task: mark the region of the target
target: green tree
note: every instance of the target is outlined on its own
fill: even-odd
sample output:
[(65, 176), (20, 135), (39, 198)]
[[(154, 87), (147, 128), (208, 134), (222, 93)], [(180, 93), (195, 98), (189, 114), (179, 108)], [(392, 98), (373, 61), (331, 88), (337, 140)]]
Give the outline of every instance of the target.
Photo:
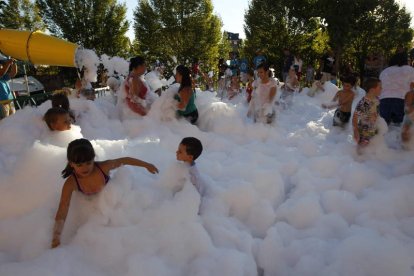
[(120, 4), (115, 0), (36, 0), (43, 18), (47, 24), (47, 27), (52, 34), (70, 41), (81, 45), (86, 48), (93, 49), (99, 54), (106, 54), (112, 56), (127, 56), (131, 45), (126, 35), (129, 27), (129, 23), (126, 19), (126, 11), (127, 9), (125, 4)]
[[(251, 60), (253, 59), (259, 49), (266, 55), (270, 64), (274, 64), (276, 72), (280, 73), (283, 60), (283, 49), (288, 48), (294, 52), (300, 53), (304, 61), (311, 62), (325, 46), (326, 42), (326, 35), (323, 29), (320, 28), (319, 19), (311, 16), (304, 12), (302, 8), (298, 8), (289, 1), (285, 0), (252, 0), (245, 15), (245, 23), (244, 27), (246, 36), (244, 51), (246, 56)], [(303, 11), (304, 16), (300, 16)]]
[(10, 0), (7, 2), (1, 0), (0, 7), (1, 5), (0, 16), (0, 26), (7, 28), (13, 29), (24, 30), (44, 30), (45, 26), (39, 12), (38, 6), (31, 1), (27, 0)]
[[(381, 0), (375, 8), (364, 16), (358, 19), (356, 23), (358, 27), (358, 32), (351, 33), (351, 38), (344, 46), (344, 58), (354, 63), (362, 75), (364, 70), (364, 58), (370, 53), (378, 53), (383, 55), (386, 61), (395, 51), (398, 44), (400, 44), (408, 48), (413, 37), (413, 31), (410, 27), (411, 16), (405, 9), (401, 7), (393, 0)], [(370, 26), (370, 28), (365, 28), (361, 26)]]
[(229, 54), (232, 50), (232, 47), (229, 39), (228, 38), (228, 33), (225, 31), (224, 31), (220, 40), (219, 45), (219, 58), (222, 58), (227, 59), (229, 55)]
[(191, 62), (194, 58), (201, 61), (205, 64), (212, 64), (218, 58), (219, 52), (219, 43), (221, 36), (221, 22), (219, 18), (213, 14), (213, 8), (211, 0), (187, 0), (183, 1), (165, 0), (140, 0), (137, 7), (134, 12), (134, 24), (135, 36), (137, 41), (138, 51), (145, 54), (150, 59), (160, 59), (166, 61), (171, 61), (174, 56), (179, 63)]

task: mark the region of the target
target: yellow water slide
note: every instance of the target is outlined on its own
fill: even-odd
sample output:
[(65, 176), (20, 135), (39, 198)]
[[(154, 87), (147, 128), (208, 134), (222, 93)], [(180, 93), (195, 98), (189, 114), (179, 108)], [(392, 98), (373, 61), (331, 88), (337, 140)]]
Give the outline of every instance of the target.
[(76, 67), (75, 57), (78, 45), (43, 33), (39, 31), (24, 31), (9, 29), (0, 29), (0, 51), (4, 54), (19, 60), (28, 61), (36, 65), (48, 65), (70, 67)]

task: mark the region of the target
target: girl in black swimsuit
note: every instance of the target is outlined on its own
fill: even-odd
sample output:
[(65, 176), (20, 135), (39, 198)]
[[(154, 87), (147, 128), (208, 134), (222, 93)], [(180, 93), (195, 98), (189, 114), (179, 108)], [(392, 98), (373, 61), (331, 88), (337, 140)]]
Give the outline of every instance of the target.
[(108, 182), (110, 178), (108, 172), (123, 165), (129, 165), (143, 167), (153, 174), (158, 173), (158, 169), (154, 165), (135, 158), (128, 157), (124, 157), (116, 159), (99, 162), (94, 162), (95, 154), (92, 144), (86, 139), (78, 139), (73, 141), (68, 145), (67, 154), (68, 163), (66, 167), (62, 172), (62, 177), (66, 179), (62, 189), (61, 197), (55, 220), (55, 224), (53, 233), (52, 248), (57, 247), (60, 243), (60, 237), (68, 211), (72, 193), (74, 191), (78, 191), (88, 196), (96, 194), (100, 192)]

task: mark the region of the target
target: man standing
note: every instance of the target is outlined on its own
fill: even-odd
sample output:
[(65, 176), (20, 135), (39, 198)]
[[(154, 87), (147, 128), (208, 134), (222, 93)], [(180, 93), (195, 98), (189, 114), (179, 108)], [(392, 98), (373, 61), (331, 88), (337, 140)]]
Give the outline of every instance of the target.
[(332, 50), (328, 50), (328, 52), (322, 57), (321, 62), (322, 82), (331, 81), (331, 76), (334, 71), (335, 59), (334, 54)]
[(293, 65), (294, 61), (294, 56), (293, 56), (288, 48), (286, 48), (283, 50), (284, 54), (284, 59), (283, 63), (282, 72), (283, 82), (285, 82), (288, 75), (288, 73), (290, 69)]
[(13, 95), (9, 85), (7, 82), (17, 74), (17, 67), (16, 63), (14, 59), (8, 59), (4, 61), (0, 61), (0, 101), (3, 106), (4, 112), (4, 117), (6, 117), (14, 113), (14, 110), (11, 103), (13, 99)]

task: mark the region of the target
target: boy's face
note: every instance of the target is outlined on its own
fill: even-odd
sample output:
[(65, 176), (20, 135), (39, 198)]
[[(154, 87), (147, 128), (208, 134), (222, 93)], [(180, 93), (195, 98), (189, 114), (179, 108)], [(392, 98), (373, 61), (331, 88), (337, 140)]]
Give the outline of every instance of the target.
[(58, 116), (56, 122), (52, 124), (52, 126), (53, 130), (58, 131), (62, 131), (69, 130), (71, 127), (71, 122), (69, 114), (63, 114)]
[(178, 161), (181, 161), (189, 163), (193, 162), (193, 156), (188, 154), (187, 155), (186, 146), (182, 144), (179, 144), (178, 148), (176, 152), (176, 156)]
[(352, 90), (352, 85), (349, 83), (343, 83), (343, 90), (348, 92)]
[(267, 73), (263, 68), (259, 68), (257, 71), (258, 77), (261, 79), (265, 79), (267, 75)]

